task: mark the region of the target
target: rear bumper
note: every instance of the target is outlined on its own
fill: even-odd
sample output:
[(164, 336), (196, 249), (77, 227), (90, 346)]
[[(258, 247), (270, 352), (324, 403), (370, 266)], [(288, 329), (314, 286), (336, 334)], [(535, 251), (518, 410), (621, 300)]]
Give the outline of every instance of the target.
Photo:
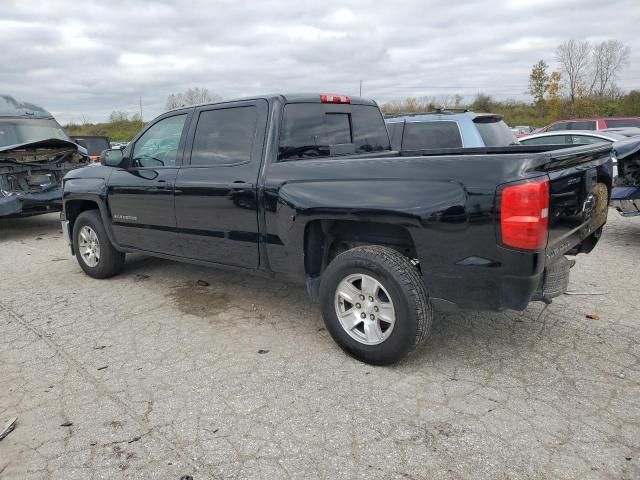
[[(496, 270), (492, 272), (471, 272), (459, 278), (443, 278), (437, 279), (438, 287), (435, 295), (431, 299), (434, 308), (441, 311), (453, 311), (461, 309), (468, 309), (494, 311), (513, 310), (522, 311), (533, 301), (543, 301), (550, 304), (552, 299), (563, 294), (567, 289), (569, 281), (569, 271), (576, 261), (569, 260), (564, 256), (559, 256), (550, 264), (530, 275), (506, 275)], [(536, 264), (538, 260), (530, 259), (532, 265)]]
[(640, 187), (630, 186), (620, 186), (613, 189), (611, 197), (611, 205), (623, 216), (627, 217), (640, 215)]
[(30, 216), (35, 215), (49, 213), (61, 210), (62, 202), (62, 189), (57, 189), (49, 192), (31, 193), (20, 193), (4, 197), (0, 197), (0, 217)]

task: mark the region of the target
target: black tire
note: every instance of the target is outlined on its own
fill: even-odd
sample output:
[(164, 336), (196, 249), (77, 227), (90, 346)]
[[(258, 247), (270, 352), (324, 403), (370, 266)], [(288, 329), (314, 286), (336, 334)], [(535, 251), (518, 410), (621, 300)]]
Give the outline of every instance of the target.
[[(88, 210), (81, 213), (74, 222), (73, 233), (73, 241), (75, 254), (78, 262), (81, 267), (86, 274), (94, 278), (102, 279), (111, 277), (123, 271), (125, 260), (125, 254), (116, 250), (111, 243), (106, 233), (98, 210)], [(79, 247), (80, 242), (79, 240), (80, 230), (86, 226), (91, 228), (95, 233), (98, 240), (100, 252), (100, 256), (95, 266), (91, 266), (82, 258)]]
[[(326, 327), (334, 339), (343, 350), (355, 358), (366, 363), (376, 365), (387, 365), (395, 363), (402, 359), (427, 339), (432, 326), (433, 312), (420, 273), (407, 257), (388, 247), (370, 245), (351, 249), (335, 257), (328, 266), (322, 275), (320, 289), (320, 298), (322, 313)], [(338, 318), (335, 305), (336, 291), (341, 281), (353, 274), (365, 274), (377, 280), (388, 292), (395, 308), (396, 318), (393, 329), (382, 343), (374, 345), (368, 345), (353, 338), (342, 326)]]

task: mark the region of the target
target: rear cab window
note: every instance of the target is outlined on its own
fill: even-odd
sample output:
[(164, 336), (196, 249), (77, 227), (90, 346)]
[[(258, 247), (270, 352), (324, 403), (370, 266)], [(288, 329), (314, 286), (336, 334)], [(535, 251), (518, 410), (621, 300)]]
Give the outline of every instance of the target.
[(280, 138), (278, 156), (279, 161), (285, 161), (385, 151), (391, 149), (388, 133), (381, 113), (376, 105), (304, 103), (287, 103), (284, 108), (282, 128)]

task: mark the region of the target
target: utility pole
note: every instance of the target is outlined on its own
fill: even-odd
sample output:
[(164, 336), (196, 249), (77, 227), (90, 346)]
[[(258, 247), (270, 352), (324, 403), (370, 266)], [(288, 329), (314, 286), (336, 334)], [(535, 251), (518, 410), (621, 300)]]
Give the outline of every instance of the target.
[(359, 96), (362, 96), (362, 80), (360, 80), (359, 85)]
[(141, 96), (139, 96), (139, 100), (140, 118), (141, 122), (143, 122), (143, 116), (142, 103)]

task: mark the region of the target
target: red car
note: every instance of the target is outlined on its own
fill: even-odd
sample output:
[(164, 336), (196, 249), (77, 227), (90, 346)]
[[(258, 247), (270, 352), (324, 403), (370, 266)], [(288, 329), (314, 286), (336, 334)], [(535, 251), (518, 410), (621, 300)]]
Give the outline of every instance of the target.
[(598, 118), (591, 118), (564, 120), (555, 122), (541, 129), (537, 133), (550, 131), (571, 130), (601, 130), (609, 128), (619, 128), (640, 127), (640, 117), (600, 117)]

